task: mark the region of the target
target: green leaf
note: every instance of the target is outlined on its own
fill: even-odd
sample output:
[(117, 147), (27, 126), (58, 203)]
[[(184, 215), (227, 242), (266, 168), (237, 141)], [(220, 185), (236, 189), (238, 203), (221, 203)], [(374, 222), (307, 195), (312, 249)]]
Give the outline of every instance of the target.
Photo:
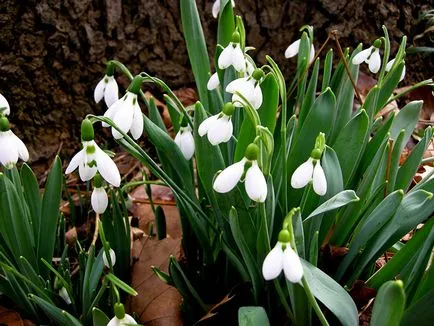
[(232, 38), (232, 35), (235, 29), (235, 22), (232, 4), (231, 5), (231, 0), (220, 0), (220, 11), (218, 20), (217, 43), (224, 47), (228, 45)]
[[(180, 7), (182, 27), (191, 66), (201, 102), (203, 103), (205, 107), (209, 107), (210, 102), (207, 88), (207, 84), (210, 74), (209, 58), (198, 11), (194, 0), (180, 0)], [(213, 111), (212, 111), (212, 113), (218, 113)]]
[(338, 318), (342, 325), (347, 326), (357, 326), (359, 322), (357, 307), (349, 294), (335, 281), (329, 276), (316, 267), (312, 265), (308, 262), (302, 259), (301, 261), (303, 266), (304, 276), (314, 296), (320, 301)]
[(61, 325), (82, 325), (78, 320), (71, 316), (67, 316), (65, 311), (58, 308), (54, 305), (37, 296), (30, 294), (29, 296), (32, 301), (44, 311), (47, 316), (58, 324)]
[(395, 62), (393, 66), (391, 71), (387, 74), (381, 86), (378, 96), (377, 105), (377, 109), (375, 113), (378, 113), (387, 103), (389, 99), (393, 94), (394, 90), (396, 89), (401, 77), (401, 75), (405, 65), (404, 60), (400, 62)]
[(302, 125), (310, 110), (315, 99), (316, 95), (316, 91), (318, 80), (319, 66), (320, 62), (319, 58), (315, 60), (314, 66), (311, 75), (309, 83), (306, 91), (300, 111), (299, 116), (299, 123)]
[(262, 307), (257, 307), (253, 306), (251, 307), (245, 306), (247, 307), (240, 307), (238, 311), (238, 325), (241, 326), (268, 326), (270, 325), (267, 314), (266, 313), (264, 308)]
[(399, 280), (400, 281), (390, 281), (383, 284), (380, 289), (375, 299), (375, 302), (372, 313), (371, 321), (370, 326), (396, 326), (400, 324), (401, 318), (404, 312), (405, 306), (405, 294), (403, 286), (403, 282)]
[(344, 190), (320, 205), (307, 217), (302, 221), (304, 222), (316, 216), (329, 211), (334, 210), (341, 207), (346, 205), (352, 202), (360, 201), (356, 194), (353, 190)]
[(173, 100), (172, 101), (171, 97), (166, 94), (163, 95), (167, 107), (172, 124), (173, 128), (173, 130), (176, 134), (179, 130), (180, 126), (180, 118), (181, 114)]
[(411, 304), (411, 306), (405, 311), (400, 324), (402, 326), (427, 325), (431, 325), (434, 318), (434, 311), (432, 308), (434, 304), (434, 289), (431, 289), (427, 294), (417, 301)]
[(138, 294), (134, 289), (124, 282), (117, 277), (114, 274), (110, 273), (109, 273), (104, 276), (108, 279), (108, 280), (118, 288), (123, 290), (125, 292), (130, 295), (135, 296)]
[(397, 115), (394, 120), (391, 129), (391, 133), (390, 138), (396, 140), (398, 136), (402, 129), (406, 130), (405, 131), (405, 135), (403, 141), (404, 144), (406, 144), (414, 130), (414, 129), (419, 118), (420, 111), (423, 105), (423, 101), (412, 101), (402, 108)]
[(348, 186), (358, 167), (358, 165), (362, 157), (369, 135), (369, 118), (365, 110), (362, 109), (354, 118), (352, 118), (339, 134), (333, 146), (334, 149), (339, 159), (340, 165), (342, 168), (343, 179), (345, 188)]
[(99, 309), (95, 307), (92, 309), (93, 325), (94, 326), (107, 326), (110, 320), (104, 312)]
[(39, 229), (41, 217), (41, 209), (42, 205), (40, 193), (39, 186), (37, 179), (30, 167), (26, 164), (25, 162), (21, 168), (21, 177), (24, 195), (27, 204), (29, 208), (30, 215), (36, 240), (36, 242), (39, 237)]
[[(39, 227), (39, 234), (42, 235), (38, 238), (37, 253), (38, 258), (42, 258), (49, 262), (52, 260), (56, 237), (56, 232), (58, 221), (60, 214), (59, 209), (61, 197), (63, 181), (62, 164), (60, 158), (56, 157), (54, 164), (48, 176), (43, 197), (42, 204), (41, 219)], [(41, 260), (39, 264), (42, 275), (46, 276), (47, 270), (42, 269), (43, 264)]]
[(324, 64), (323, 73), (322, 83), (321, 92), (324, 92), (326, 88), (330, 86), (330, 81), (333, 65), (333, 51), (331, 48), (327, 53)]

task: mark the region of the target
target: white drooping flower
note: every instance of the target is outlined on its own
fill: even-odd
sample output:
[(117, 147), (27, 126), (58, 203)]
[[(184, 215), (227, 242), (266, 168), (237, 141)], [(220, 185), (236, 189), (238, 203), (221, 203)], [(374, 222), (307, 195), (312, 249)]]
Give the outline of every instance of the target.
[(215, 74), (212, 74), (208, 81), (207, 85), (207, 89), (211, 91), (219, 87), (220, 85), (219, 77), (218, 76), (217, 72), (213, 73)]
[[(111, 247), (109, 250), (110, 259), (113, 267), (115, 265), (116, 261), (116, 256), (115, 252)], [(103, 261), (104, 265), (108, 268), (110, 268), (110, 265), (108, 260), (107, 257), (105, 250), (103, 252)]]
[(10, 113), (10, 107), (8, 102), (6, 98), (1, 94), (0, 95), (0, 114), (9, 115)]
[(29, 154), (27, 149), (24, 143), (10, 130), (9, 125), (9, 120), (4, 116), (0, 118), (0, 163), (4, 166), (9, 169), (16, 165), (19, 158), (24, 161), (27, 161), (29, 158)]
[(182, 153), (186, 160), (190, 160), (193, 157), (195, 149), (194, 140), (191, 127), (187, 125), (188, 126), (182, 127), (181, 127), (176, 135), (174, 140), (177, 145)]
[(92, 208), (95, 212), (99, 214), (103, 214), (107, 208), (108, 206), (108, 197), (104, 187), (94, 187), (91, 197), (91, 202)]
[(238, 72), (246, 72), (246, 62), (245, 57), (240, 45), (240, 36), (238, 32), (234, 32), (232, 36), (232, 41), (224, 49), (220, 55), (218, 59), (218, 67), (221, 69), (225, 69), (232, 65)]
[[(302, 279), (303, 275), (303, 268), (299, 257), (296, 252), (292, 248), (290, 243), (279, 242), (275, 246), (268, 254), (265, 259), (263, 263), (262, 269), (262, 273), (265, 280), (271, 280), (277, 278), (281, 273), (283, 269), (284, 273), (287, 280), (293, 283), (298, 283)], [(285, 249), (282, 247), (285, 246)]]
[(257, 160), (259, 149), (256, 144), (250, 144), (247, 148), (245, 157), (240, 161), (231, 165), (222, 171), (215, 179), (213, 185), (213, 189), (217, 192), (222, 193), (226, 193), (230, 191), (240, 182), (243, 175), (245, 174), (245, 178), (244, 180), (246, 192), (250, 199), (257, 202), (265, 202), (267, 195), (267, 184), (264, 176), (258, 165)]
[[(132, 92), (127, 91), (125, 95), (120, 99), (110, 106), (108, 110), (105, 112), (104, 116), (111, 119), (124, 133), (131, 132), (131, 134), (134, 139), (138, 139), (142, 135), (143, 131), (143, 117), (142, 112), (138, 103), (138, 95)], [(120, 139), (124, 136), (112, 127), (112, 134), (115, 139)], [(103, 127), (109, 127), (108, 124), (103, 122)]]
[[(287, 49), (285, 51), (285, 58), (290, 58), (295, 56), (298, 54), (301, 40), (299, 39), (289, 45)], [(313, 60), (315, 56), (315, 49), (313, 44), (312, 42), (309, 57), (309, 62), (311, 63)]]
[[(386, 72), (389, 72), (391, 69), (395, 61), (395, 58), (391, 60), (386, 64), (386, 69), (385, 67)], [(404, 64), (403, 68), (400, 78), (399, 82), (400, 81), (402, 81), (405, 77), (406, 71), (406, 67)]]
[[(215, 0), (212, 7), (212, 14), (214, 18), (217, 18), (219, 14), (220, 10), (220, 1), (222, 0)], [(235, 7), (235, 3), (234, 0), (231, 0), (232, 7)]]
[(70, 305), (72, 303), (69, 295), (65, 287), (62, 287), (59, 291), (59, 296), (64, 300), (67, 305)]
[(252, 77), (242, 77), (234, 80), (228, 84), (226, 88), (226, 92), (233, 94), (232, 98), (233, 106), (242, 107), (244, 102), (240, 96), (237, 93), (241, 94), (257, 111), (262, 104), (263, 100), (262, 91), (259, 82)]
[(314, 192), (323, 197), (327, 191), (327, 183), (324, 171), (320, 164), (320, 160), (318, 158), (317, 160), (310, 157), (307, 161), (302, 164), (296, 169), (291, 178), (291, 186), (296, 189), (302, 188), (306, 186), (312, 180)]
[(99, 81), (94, 91), (94, 99), (97, 104), (104, 98), (107, 107), (109, 107), (119, 99), (118, 94), (119, 90), (118, 89), (118, 85), (113, 75), (109, 76), (105, 74), (104, 78)]
[(229, 141), (232, 136), (233, 130), (233, 125), (231, 120), (232, 114), (234, 110), (234, 106), (231, 102), (224, 104), (223, 111), (206, 119), (199, 125), (198, 132), (199, 136), (203, 137), (206, 133), (210, 143), (213, 145), (218, 145), (221, 143)]
[(97, 172), (109, 183), (118, 188), (121, 180), (119, 171), (116, 165), (106, 152), (104, 152), (96, 143), (93, 139), (94, 135), (92, 124), (88, 119), (84, 119), (82, 123), (82, 141), (83, 149), (78, 152), (72, 159), (64, 173), (68, 174), (79, 168), (79, 174), (82, 181), (87, 181), (92, 179)]
[(381, 59), (380, 55), (379, 48), (374, 46), (369, 47), (369, 48), (362, 51), (355, 55), (353, 59), (352, 58), (352, 63), (355, 65), (359, 65), (363, 62), (364, 62), (369, 65), (369, 69), (372, 73), (376, 73), (380, 70), (381, 64)]
[(116, 316), (111, 319), (107, 325), (108, 326), (122, 326), (133, 325), (137, 325), (137, 323), (131, 315), (125, 314), (124, 318), (120, 319), (119, 320)]

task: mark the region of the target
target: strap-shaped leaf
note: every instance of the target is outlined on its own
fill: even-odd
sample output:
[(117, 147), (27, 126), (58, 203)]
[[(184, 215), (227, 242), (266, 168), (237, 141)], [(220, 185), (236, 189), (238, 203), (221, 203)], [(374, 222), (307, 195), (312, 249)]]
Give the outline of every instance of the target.
[(401, 318), (404, 312), (406, 299), (402, 281), (390, 281), (383, 284), (380, 289), (375, 299), (375, 303), (373, 309), (370, 326), (395, 326), (400, 324)]

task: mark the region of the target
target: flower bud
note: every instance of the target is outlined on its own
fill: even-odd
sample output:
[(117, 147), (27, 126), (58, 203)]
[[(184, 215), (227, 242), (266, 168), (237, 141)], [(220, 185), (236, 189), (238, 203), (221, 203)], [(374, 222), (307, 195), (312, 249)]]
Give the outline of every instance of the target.
[(240, 35), (239, 33), (235, 31), (232, 35), (232, 42), (235, 43), (240, 43)]
[(1, 132), (5, 132), (9, 130), (10, 129), (9, 120), (4, 116), (0, 118), (0, 130)]
[(81, 128), (81, 135), (82, 141), (92, 141), (94, 138), (94, 131), (92, 123), (89, 119), (85, 119), (82, 121)]
[(227, 102), (229, 103), (226, 103), (223, 107), (222, 111), (225, 115), (230, 116), (232, 115), (235, 109), (234, 104), (233, 106), (232, 102)]
[(124, 319), (125, 315), (125, 309), (123, 304), (121, 303), (115, 303), (114, 306), (114, 311), (116, 318), (120, 319), (120, 320)]
[(256, 144), (252, 143), (250, 144), (249, 144), (245, 152), (245, 156), (248, 160), (253, 161), (253, 160), (257, 160), (259, 153), (259, 148)]

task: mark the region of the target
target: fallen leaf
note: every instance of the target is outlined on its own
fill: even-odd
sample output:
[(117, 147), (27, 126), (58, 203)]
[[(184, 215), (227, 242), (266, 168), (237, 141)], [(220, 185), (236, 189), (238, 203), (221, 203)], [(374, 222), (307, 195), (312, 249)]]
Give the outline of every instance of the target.
[(134, 241), (132, 254), (136, 261), (132, 267), (132, 276), (131, 285), (138, 293), (137, 297), (128, 297), (127, 306), (131, 312), (135, 312), (138, 316), (141, 323), (145, 325), (156, 325), (160, 326), (179, 325), (183, 325), (180, 307), (182, 298), (178, 291), (173, 287), (166, 284), (157, 277), (151, 270), (151, 266), (155, 266), (164, 271), (168, 271), (169, 256), (172, 255), (179, 258), (181, 250), (181, 239), (166, 238), (162, 240), (145, 236), (139, 240)]
[(0, 325), (17, 326), (31, 326), (35, 325), (34, 323), (28, 320), (23, 320), (18, 312), (15, 311), (4, 307), (0, 305)]
[(376, 293), (376, 290), (372, 288), (367, 287), (364, 281), (362, 280), (356, 280), (353, 285), (349, 292), (349, 293), (354, 300), (354, 301), (359, 307), (364, 305), (368, 303), (371, 299), (375, 297)]
[(174, 93), (178, 98), (182, 104), (186, 107), (190, 105), (193, 105), (198, 99), (198, 97), (196, 91), (192, 88), (180, 88), (182, 89), (175, 90)]

